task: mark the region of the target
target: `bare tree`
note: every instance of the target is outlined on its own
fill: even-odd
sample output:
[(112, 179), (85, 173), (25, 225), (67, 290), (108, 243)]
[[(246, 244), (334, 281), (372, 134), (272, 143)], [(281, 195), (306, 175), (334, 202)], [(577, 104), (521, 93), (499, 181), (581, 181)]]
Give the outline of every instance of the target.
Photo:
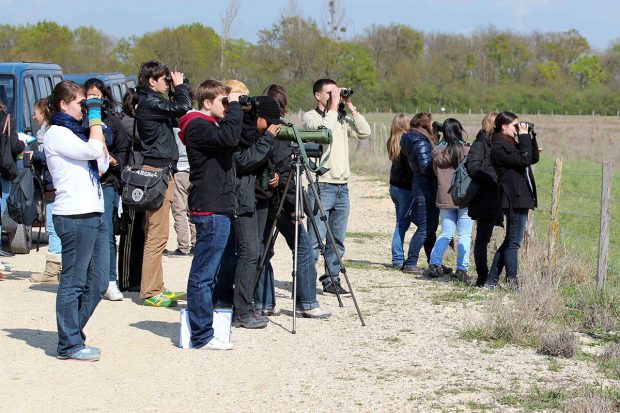
[(221, 18), (222, 25), (221, 40), (221, 49), (220, 72), (220, 78), (224, 78), (225, 56), (226, 44), (230, 36), (230, 32), (232, 24), (236, 17), (238, 13), (240, 6), (239, 0), (229, 0), (228, 6), (224, 14)]
[(341, 1), (335, 0), (328, 0), (328, 13), (329, 15), (327, 25), (327, 32), (332, 40), (341, 40), (339, 33), (343, 33), (346, 32), (345, 11)]

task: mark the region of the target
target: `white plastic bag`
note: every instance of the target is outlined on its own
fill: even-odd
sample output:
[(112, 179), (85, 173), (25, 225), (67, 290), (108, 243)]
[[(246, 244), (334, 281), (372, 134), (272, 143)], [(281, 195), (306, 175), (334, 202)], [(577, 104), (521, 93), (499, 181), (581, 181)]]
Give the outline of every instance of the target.
[[(223, 309), (214, 309), (213, 318), (213, 322), (214, 336), (225, 342), (230, 343), (232, 330), (232, 309), (225, 308)], [(190, 337), (191, 337), (191, 332), (189, 322), (189, 311), (185, 308), (181, 308), (180, 313), (180, 340), (179, 347), (186, 349), (192, 348)]]

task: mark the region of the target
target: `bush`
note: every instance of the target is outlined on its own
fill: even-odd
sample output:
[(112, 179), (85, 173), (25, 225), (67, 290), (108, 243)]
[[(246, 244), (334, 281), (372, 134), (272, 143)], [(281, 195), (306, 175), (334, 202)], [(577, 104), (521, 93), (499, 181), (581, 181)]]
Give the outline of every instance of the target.
[(565, 331), (563, 332), (542, 334), (539, 352), (542, 354), (557, 357), (571, 358), (575, 355), (578, 347), (574, 333), (570, 331)]

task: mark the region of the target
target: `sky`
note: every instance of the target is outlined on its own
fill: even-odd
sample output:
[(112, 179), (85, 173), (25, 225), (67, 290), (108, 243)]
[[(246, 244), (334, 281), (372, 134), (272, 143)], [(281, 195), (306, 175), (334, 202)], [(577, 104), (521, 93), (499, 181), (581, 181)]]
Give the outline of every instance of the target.
[[(428, 33), (435, 32), (468, 34), (492, 25), (499, 29), (508, 29), (517, 33), (577, 30), (586, 38), (595, 50), (605, 50), (613, 40), (620, 40), (620, 0), (412, 0), (337, 0), (344, 13), (345, 39), (363, 34), (372, 24), (385, 25), (392, 23), (403, 23), (417, 30)], [(212, 27), (219, 33), (221, 29), (221, 19), (228, 5), (228, 0), (178, 0), (174, 1), (140, 0), (106, 0), (95, 2), (71, 0), (0, 0), (0, 24), (31, 24), (46, 19), (74, 28), (81, 25), (90, 25), (114, 37), (140, 36), (145, 33), (196, 22)], [(239, 0), (240, 6), (230, 36), (256, 43), (260, 29), (270, 28), (295, 4), (304, 17), (312, 17), (321, 25), (328, 21), (327, 0)], [(92, 6), (102, 6), (93, 11)]]

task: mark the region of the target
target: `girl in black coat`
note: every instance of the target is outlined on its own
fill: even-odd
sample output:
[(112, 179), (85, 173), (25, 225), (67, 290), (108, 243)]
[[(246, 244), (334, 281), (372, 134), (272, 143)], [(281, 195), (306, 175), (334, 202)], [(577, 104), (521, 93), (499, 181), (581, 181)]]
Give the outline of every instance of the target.
[[(496, 112), (490, 112), (482, 119), (482, 127), (471, 146), (466, 163), (466, 169), (471, 178), (480, 185), (479, 191), (472, 200), (468, 208), (468, 214), (472, 219), (477, 221), (474, 248), (474, 257), (476, 269), (478, 275), (476, 284), (479, 288), (485, 284), (489, 270), (487, 260), (487, 249), (495, 226), (503, 226), (503, 215), (499, 205), (499, 200), (497, 196), (497, 175), (491, 161), (491, 139), (495, 126)], [(500, 267), (500, 273), (503, 266), (503, 263)]]
[(503, 262), (506, 268), (506, 277), (508, 282), (517, 286), (518, 255), (527, 222), (528, 210), (535, 209), (537, 205), (536, 186), (530, 166), (538, 162), (539, 158), (539, 152), (535, 133), (528, 130), (528, 126), (523, 122), (519, 123), (516, 115), (509, 112), (502, 112), (497, 116), (495, 124), (495, 134), (492, 139), (491, 148), (491, 161), (497, 173), (498, 194), (500, 207), (506, 218), (505, 238), (496, 253), (484, 288), (497, 288), (501, 268), (499, 263)]

